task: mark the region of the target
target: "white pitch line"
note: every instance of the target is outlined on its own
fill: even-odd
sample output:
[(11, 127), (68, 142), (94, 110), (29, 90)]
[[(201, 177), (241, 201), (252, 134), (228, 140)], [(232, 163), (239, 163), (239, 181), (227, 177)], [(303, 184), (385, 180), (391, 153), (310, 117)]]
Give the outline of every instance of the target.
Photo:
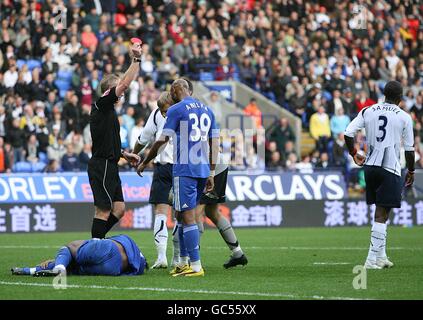
[[(111, 286), (85, 285), (69, 285), (68, 283), (67, 288), (78, 289), (90, 289), (113, 290), (145, 291), (160, 292), (192, 293), (204, 294), (223, 295), (248, 296), (273, 297), (277, 298), (300, 299), (334, 300), (370, 300), (366, 299), (347, 297), (328, 297), (316, 295), (308, 296), (304, 296), (291, 294), (281, 293), (246, 292), (238, 291), (228, 291), (206, 290), (191, 290), (187, 289), (165, 288), (143, 287), (121, 287)], [(41, 287), (53, 287), (52, 284), (41, 283), (13, 282), (0, 281), (0, 285), (20, 286)]]
[[(368, 247), (296, 247), (298, 246), (287, 247), (255, 246), (243, 246), (242, 248), (246, 250), (304, 250), (306, 251), (311, 250), (334, 251), (364, 250), (368, 250)], [(61, 245), (54, 246), (48, 245), (43, 246), (41, 245), (0, 245), (0, 249), (56, 249), (61, 247)], [(415, 251), (419, 251), (423, 250), (423, 247), (416, 247), (412, 248), (408, 247), (388, 247), (389, 250), (400, 250)], [(220, 250), (227, 249), (227, 247), (221, 246), (202, 246), (202, 248), (210, 250)], [(147, 248), (150, 248), (146, 246), (138, 246), (142, 249)]]
[(314, 262), (313, 265), (349, 265), (352, 263), (344, 262)]

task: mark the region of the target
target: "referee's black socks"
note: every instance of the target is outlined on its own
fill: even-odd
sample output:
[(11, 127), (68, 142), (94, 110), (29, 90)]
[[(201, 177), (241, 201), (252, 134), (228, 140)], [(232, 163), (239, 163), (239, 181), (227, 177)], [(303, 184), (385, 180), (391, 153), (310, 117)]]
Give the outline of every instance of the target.
[(105, 238), (105, 237), (107, 233), (119, 220), (116, 216), (111, 213), (110, 214), (108, 220), (104, 220), (96, 218), (93, 219), (92, 228), (91, 230), (92, 238), (97, 238), (101, 239)]
[(107, 226), (108, 221), (96, 218), (93, 219), (93, 220), (91, 232), (92, 236), (92, 238), (96, 238), (103, 239), (108, 231)]

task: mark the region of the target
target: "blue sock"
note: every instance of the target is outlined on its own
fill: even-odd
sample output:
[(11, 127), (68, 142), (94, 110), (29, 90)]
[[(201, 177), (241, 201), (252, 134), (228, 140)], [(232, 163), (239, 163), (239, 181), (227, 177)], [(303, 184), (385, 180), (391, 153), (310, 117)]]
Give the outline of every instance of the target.
[[(43, 270), (52, 270), (54, 268), (55, 264), (54, 262), (50, 262), (45, 269), (40, 266), (36, 266), (32, 268), (30, 267), (26, 267), (22, 268), (25, 275), (31, 275), (35, 273), (36, 272)], [(31, 271), (32, 269), (32, 273)]]
[(179, 239), (180, 253), (180, 257), (188, 257), (188, 253), (187, 249), (185, 245), (184, 238), (183, 230), (183, 226), (182, 224), (178, 224), (178, 231)]
[(66, 267), (69, 265), (72, 260), (72, 256), (70, 251), (68, 247), (64, 246), (58, 252), (55, 259), (55, 266), (59, 265), (63, 265)]
[(197, 224), (192, 224), (188, 225), (184, 225), (183, 229), (184, 239), (185, 245), (188, 252), (189, 253), (190, 261), (193, 262), (200, 260), (199, 245), (199, 240), (200, 236)]

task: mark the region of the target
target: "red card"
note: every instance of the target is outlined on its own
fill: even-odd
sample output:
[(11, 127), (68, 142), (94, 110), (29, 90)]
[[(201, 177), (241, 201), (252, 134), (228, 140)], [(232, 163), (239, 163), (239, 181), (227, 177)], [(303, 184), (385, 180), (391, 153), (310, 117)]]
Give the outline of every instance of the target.
[(139, 43), (140, 45), (142, 42), (142, 40), (138, 38), (134, 37), (130, 39), (133, 44)]

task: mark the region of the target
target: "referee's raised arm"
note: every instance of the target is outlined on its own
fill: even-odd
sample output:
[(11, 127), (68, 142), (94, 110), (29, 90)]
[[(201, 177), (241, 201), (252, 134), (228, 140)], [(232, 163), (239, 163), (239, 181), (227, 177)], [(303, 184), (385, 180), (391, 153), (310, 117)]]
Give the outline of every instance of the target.
[(138, 74), (140, 69), (140, 65), (141, 59), (140, 59), (142, 52), (141, 43), (133, 43), (131, 50), (133, 58), (132, 57), (132, 62), (130, 66), (126, 72), (123, 77), (118, 83), (116, 87), (116, 94), (118, 97), (122, 95), (129, 87), (131, 83), (135, 78)]

